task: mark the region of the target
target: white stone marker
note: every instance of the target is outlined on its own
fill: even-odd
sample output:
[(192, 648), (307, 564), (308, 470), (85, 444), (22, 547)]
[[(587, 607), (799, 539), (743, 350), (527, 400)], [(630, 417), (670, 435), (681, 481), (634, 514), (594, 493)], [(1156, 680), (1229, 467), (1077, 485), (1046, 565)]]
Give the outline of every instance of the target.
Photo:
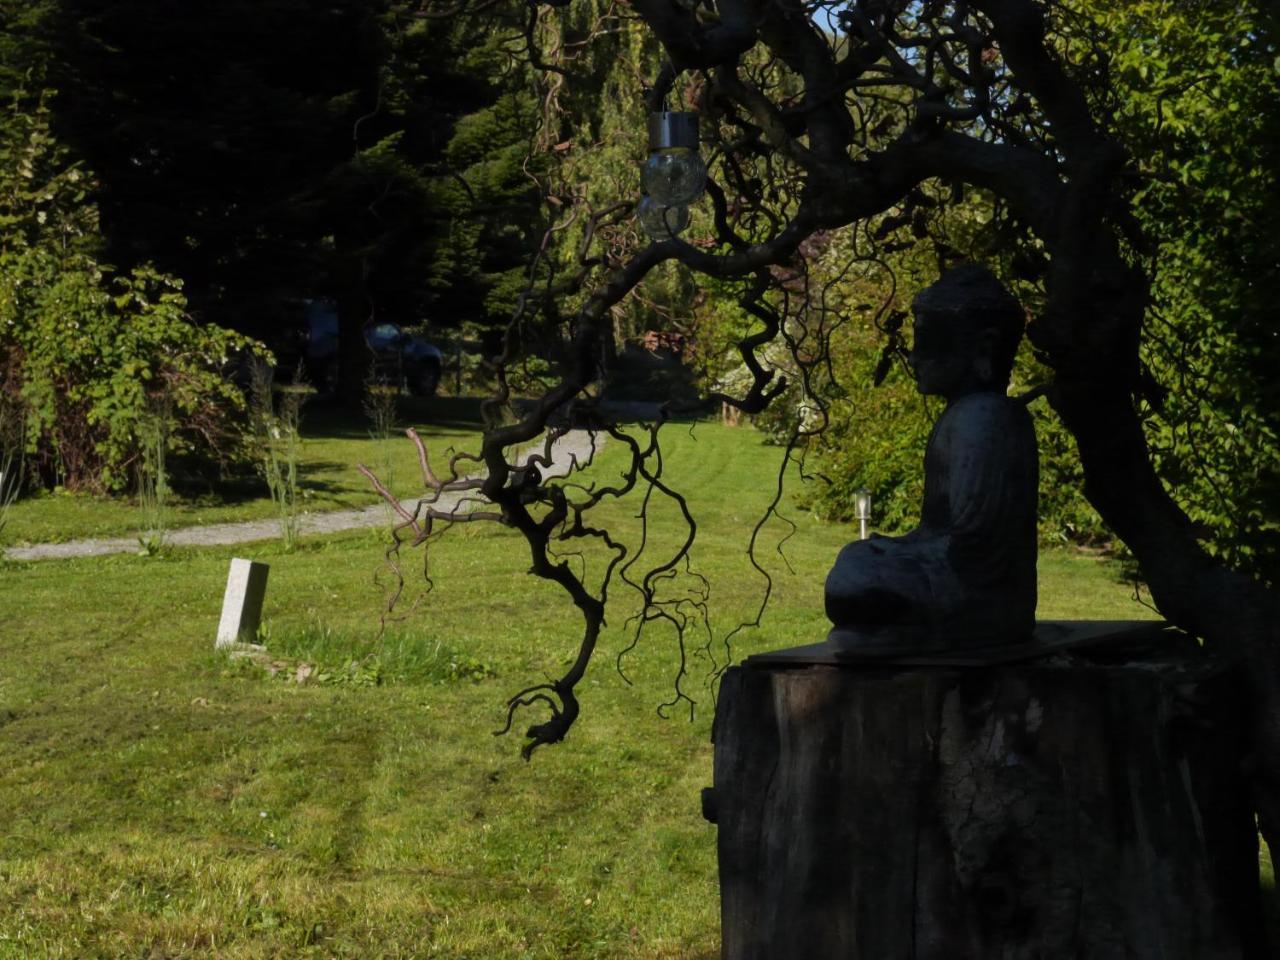
[(231, 562), (215, 648), (223, 648), (239, 643), (254, 643), (257, 637), (270, 565), (245, 559), (235, 558)]

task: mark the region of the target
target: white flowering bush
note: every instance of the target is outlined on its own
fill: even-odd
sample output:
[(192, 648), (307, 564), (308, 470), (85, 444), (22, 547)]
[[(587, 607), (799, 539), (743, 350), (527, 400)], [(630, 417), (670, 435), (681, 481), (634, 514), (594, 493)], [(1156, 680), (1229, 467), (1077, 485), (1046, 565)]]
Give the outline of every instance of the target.
[[(751, 422), (773, 443), (786, 444), (798, 428), (804, 434), (811, 434), (822, 425), (821, 407), (807, 390), (795, 359), (786, 343), (774, 340), (757, 355), (763, 369), (774, 371), (775, 377), (786, 377), (787, 385), (782, 394), (775, 398), (765, 410), (751, 417)], [(754, 378), (744, 362), (732, 367), (713, 382), (712, 390), (738, 398), (744, 397), (751, 387)]]

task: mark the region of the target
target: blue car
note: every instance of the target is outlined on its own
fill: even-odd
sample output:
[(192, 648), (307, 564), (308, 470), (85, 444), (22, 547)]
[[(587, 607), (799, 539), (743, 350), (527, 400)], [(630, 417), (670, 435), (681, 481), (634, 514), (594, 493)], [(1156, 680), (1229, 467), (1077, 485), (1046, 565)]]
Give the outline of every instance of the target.
[[(443, 366), (443, 356), (436, 347), (419, 337), (405, 332), (395, 323), (382, 321), (366, 324), (363, 329), (365, 342), (371, 354), (369, 362), (376, 377), (382, 382), (398, 385), (419, 396), (433, 396), (440, 382)], [(310, 300), (305, 307), (307, 338), (304, 353), (306, 367), (317, 388), (323, 391), (332, 389), (337, 384), (339, 319), (335, 304), (327, 300)]]

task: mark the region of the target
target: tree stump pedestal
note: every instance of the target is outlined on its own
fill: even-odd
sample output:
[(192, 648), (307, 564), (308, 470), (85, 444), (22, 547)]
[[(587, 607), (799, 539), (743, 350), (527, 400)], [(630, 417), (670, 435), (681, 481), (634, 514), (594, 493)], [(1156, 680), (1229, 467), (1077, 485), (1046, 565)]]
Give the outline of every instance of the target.
[(1039, 627), (1040, 649), (995, 651), (990, 658), (857, 659), (830, 655), (821, 645), (750, 658), (724, 677), (716, 712), (714, 786), (704, 797), (706, 814), (717, 823), (724, 960), (1250, 960), (1267, 956), (1259, 923), (1256, 831), (1242, 774), (1243, 708), (1238, 674), (1184, 635), (1152, 625), (1059, 623)]

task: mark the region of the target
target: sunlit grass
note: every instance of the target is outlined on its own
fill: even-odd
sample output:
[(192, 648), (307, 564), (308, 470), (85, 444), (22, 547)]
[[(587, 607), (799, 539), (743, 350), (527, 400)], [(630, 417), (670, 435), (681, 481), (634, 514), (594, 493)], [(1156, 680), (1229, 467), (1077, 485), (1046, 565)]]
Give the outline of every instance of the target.
[[(711, 782), (709, 659), (691, 653), (687, 691), (700, 705), (661, 720), (655, 708), (670, 697), (678, 654), (674, 634), (654, 630), (623, 662), (629, 684), (612, 663), (629, 642), (634, 593), (619, 584), (598, 659), (580, 688), (584, 714), (565, 743), (519, 760), (520, 731), (541, 714), (522, 714), (510, 736), (491, 736), (505, 724), (504, 698), (523, 686), (561, 673), (575, 652), (581, 623), (561, 593), (528, 577), (529, 554), (516, 534), (495, 525), (473, 524), (450, 531), (433, 554), (434, 591), (415, 611), (421, 557), (402, 557), (410, 586), (398, 620), (378, 639), (385, 590), (384, 541), (373, 532), (312, 539), (290, 554), (277, 545), (0, 566), (0, 763), (0, 957), (438, 957), (475, 960), (708, 960), (719, 955), (714, 828), (700, 819), (699, 790)], [(768, 500), (777, 455), (749, 431), (702, 426), (670, 430), (666, 478), (688, 492), (701, 528), (693, 565), (709, 577), (717, 663), (724, 631), (755, 613), (763, 582), (742, 555), (751, 526)], [(735, 655), (822, 639), (822, 579), (838, 547), (854, 533), (788, 508), (798, 531), (777, 554), (785, 524), (771, 522), (758, 552), (774, 576), (774, 601), (761, 626), (738, 634)], [(244, 554), (271, 564), (264, 637), (268, 655), (287, 666), (272, 677), (211, 650), (230, 556)], [(1108, 563), (1052, 551), (1041, 558), (1041, 616), (1131, 618), (1146, 614)], [(651, 532), (649, 556), (658, 560), (680, 537), (669, 524)], [(617, 530), (636, 530), (635, 503), (604, 508)], [(367, 683), (341, 672), (377, 657), (380, 672)], [(617, 446), (600, 459), (601, 476), (618, 467)], [(303, 662), (317, 668), (304, 684), (290, 681)], [(655, 504), (654, 517), (672, 517), (671, 505)]]

